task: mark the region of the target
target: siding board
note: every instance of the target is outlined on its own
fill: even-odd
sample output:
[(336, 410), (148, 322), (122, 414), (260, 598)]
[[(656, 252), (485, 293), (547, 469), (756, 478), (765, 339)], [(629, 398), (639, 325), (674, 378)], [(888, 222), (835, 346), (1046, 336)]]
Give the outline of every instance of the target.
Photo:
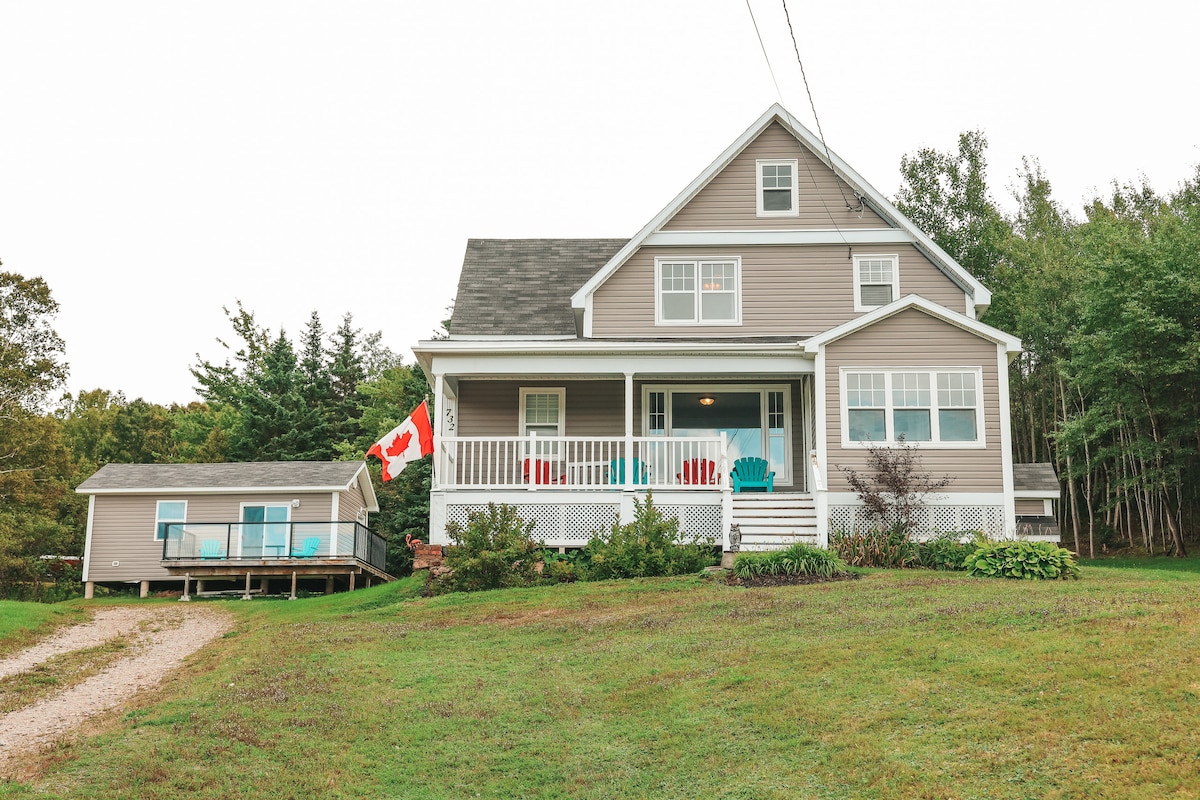
[[(847, 202), (855, 203), (855, 197), (849, 186), (778, 123), (772, 123), (663, 226), (662, 230), (714, 230), (870, 228), (888, 227), (872, 210), (851, 211), (846, 208)], [(799, 217), (757, 218), (756, 190), (756, 159), (798, 159)]]
[[(917, 294), (962, 314), (967, 295), (910, 244), (898, 245), (859, 245), (851, 248), (841, 245), (670, 248), (666, 247), (642, 247), (596, 291), (593, 300), (592, 334), (594, 338), (619, 337), (689, 338), (699, 336), (811, 336), (863, 315), (854, 310), (854, 279), (852, 254), (896, 254), (899, 258), (900, 295)], [(655, 325), (655, 257), (716, 257), (741, 256), (742, 325), (733, 326)]]

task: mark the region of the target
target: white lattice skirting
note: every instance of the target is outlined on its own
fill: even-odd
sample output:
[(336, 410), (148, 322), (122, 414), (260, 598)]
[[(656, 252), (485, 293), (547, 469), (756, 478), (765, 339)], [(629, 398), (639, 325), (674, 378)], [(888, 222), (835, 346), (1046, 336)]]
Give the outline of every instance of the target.
[[(980, 505), (949, 505), (945, 506), (930, 506), (922, 510), (917, 519), (917, 530), (933, 533), (950, 532), (970, 532), (981, 531), (992, 537), (1000, 537), (1006, 534), (1004, 506)], [(854, 505), (831, 505), (829, 509), (830, 531), (847, 530), (863, 530), (873, 527), (862, 506)]]
[[(584, 546), (595, 532), (610, 530), (620, 512), (619, 503), (559, 504), (530, 504), (515, 504), (517, 514), (525, 521), (535, 523), (533, 536), (552, 546)], [(679, 519), (681, 532), (687, 540), (699, 539), (722, 540), (721, 505), (655, 505), (665, 517)], [(460, 504), (448, 503), (446, 507), (446, 522), (466, 525), (469, 513), (486, 510), (486, 504)]]

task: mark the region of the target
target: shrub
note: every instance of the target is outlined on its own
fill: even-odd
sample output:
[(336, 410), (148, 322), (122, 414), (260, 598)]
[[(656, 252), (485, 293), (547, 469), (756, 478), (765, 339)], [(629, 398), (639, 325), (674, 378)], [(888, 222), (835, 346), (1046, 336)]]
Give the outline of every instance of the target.
[[(986, 540), (981, 533), (943, 532), (917, 544), (918, 562), (920, 566), (941, 570), (958, 571), (965, 569), (965, 558), (975, 552)], [(969, 536), (971, 541), (962, 541)]]
[(855, 492), (875, 526), (891, 533), (898, 532), (906, 536), (915, 533), (925, 508), (927, 497), (940, 491), (953, 482), (952, 476), (935, 477), (924, 468), (916, 445), (907, 442), (901, 436), (890, 446), (873, 445), (868, 448), (865, 473), (838, 465), (849, 485)]
[(1071, 552), (1052, 543), (1017, 540), (981, 544), (964, 561), (964, 566), (969, 574), (977, 576), (1022, 579), (1067, 579), (1079, 577), (1079, 569)]
[(744, 578), (768, 575), (809, 575), (829, 578), (848, 574), (848, 568), (844, 561), (833, 552), (801, 543), (797, 543), (782, 551), (776, 551), (740, 554), (734, 562), (733, 570), (735, 577)]
[(635, 516), (632, 522), (622, 525), (618, 518), (607, 535), (597, 533), (575, 557), (575, 568), (589, 580), (619, 578), (666, 576), (694, 573), (718, 562), (714, 542), (706, 540), (683, 542), (677, 519), (664, 517), (653, 504), (652, 494), (648, 493), (644, 504), (635, 498)]
[(911, 567), (920, 565), (919, 546), (909, 538), (903, 525), (895, 524), (887, 529), (840, 529), (830, 534), (830, 546), (844, 562), (853, 566), (894, 568)]
[(540, 567), (543, 545), (532, 537), (534, 523), (526, 523), (518, 516), (514, 507), (489, 503), (485, 511), (469, 513), (466, 526), (452, 522), (447, 524), (446, 531), (453, 544), (446, 549), (444, 565), (450, 572), (430, 581), (430, 590), (434, 593), (482, 590), (532, 585), (540, 581)]

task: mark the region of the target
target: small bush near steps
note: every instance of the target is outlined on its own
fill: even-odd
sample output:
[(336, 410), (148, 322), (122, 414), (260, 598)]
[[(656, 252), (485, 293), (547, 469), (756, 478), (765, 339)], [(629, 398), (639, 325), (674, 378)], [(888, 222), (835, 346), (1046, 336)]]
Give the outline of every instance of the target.
[(513, 506), (490, 503), (484, 511), (470, 513), (465, 526), (450, 522), (445, 529), (453, 544), (446, 549), (444, 564), (448, 572), (429, 582), (428, 591), (433, 594), (461, 591), (474, 591), (535, 585), (541, 581), (540, 565), (544, 545), (533, 538), (533, 523), (524, 522)]
[(1079, 577), (1079, 569), (1071, 552), (1050, 542), (1035, 542), (1018, 540), (981, 544), (963, 563), (969, 574), (976, 576), (1034, 580), (1041, 579), (1070, 579)]
[(738, 556), (733, 565), (733, 573), (736, 578), (745, 579), (767, 576), (810, 576), (822, 578), (832, 578), (846, 576), (850, 573), (846, 564), (832, 551), (797, 543), (784, 550), (778, 551), (743, 553)]

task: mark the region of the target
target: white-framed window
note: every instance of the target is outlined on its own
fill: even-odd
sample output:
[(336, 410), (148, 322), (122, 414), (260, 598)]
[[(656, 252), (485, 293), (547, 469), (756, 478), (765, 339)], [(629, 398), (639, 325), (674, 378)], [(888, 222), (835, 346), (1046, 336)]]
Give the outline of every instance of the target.
[(740, 325), (740, 256), (701, 259), (655, 258), (656, 302), (656, 325)]
[[(532, 433), (539, 437), (557, 437), (565, 435), (565, 387), (522, 387), (519, 392), (520, 398), (520, 416), (519, 427), (520, 435), (527, 436)], [(539, 443), (536, 455), (551, 456), (557, 454), (557, 442), (548, 442), (544, 444)]]
[(186, 522), (187, 500), (159, 500), (156, 504), (156, 514), (154, 540), (163, 541), (166, 535), (167, 525)]
[(898, 256), (894, 255), (855, 255), (853, 260), (854, 278), (854, 306), (856, 311), (868, 311), (888, 304), (900, 297)]
[(798, 160), (794, 159), (756, 160), (756, 212), (758, 217), (794, 217), (799, 215), (798, 202)]
[(940, 447), (984, 447), (982, 393), (982, 370), (978, 368), (885, 369), (841, 368), (843, 444), (849, 446), (859, 444), (887, 444), (903, 438), (908, 442), (926, 443)]

